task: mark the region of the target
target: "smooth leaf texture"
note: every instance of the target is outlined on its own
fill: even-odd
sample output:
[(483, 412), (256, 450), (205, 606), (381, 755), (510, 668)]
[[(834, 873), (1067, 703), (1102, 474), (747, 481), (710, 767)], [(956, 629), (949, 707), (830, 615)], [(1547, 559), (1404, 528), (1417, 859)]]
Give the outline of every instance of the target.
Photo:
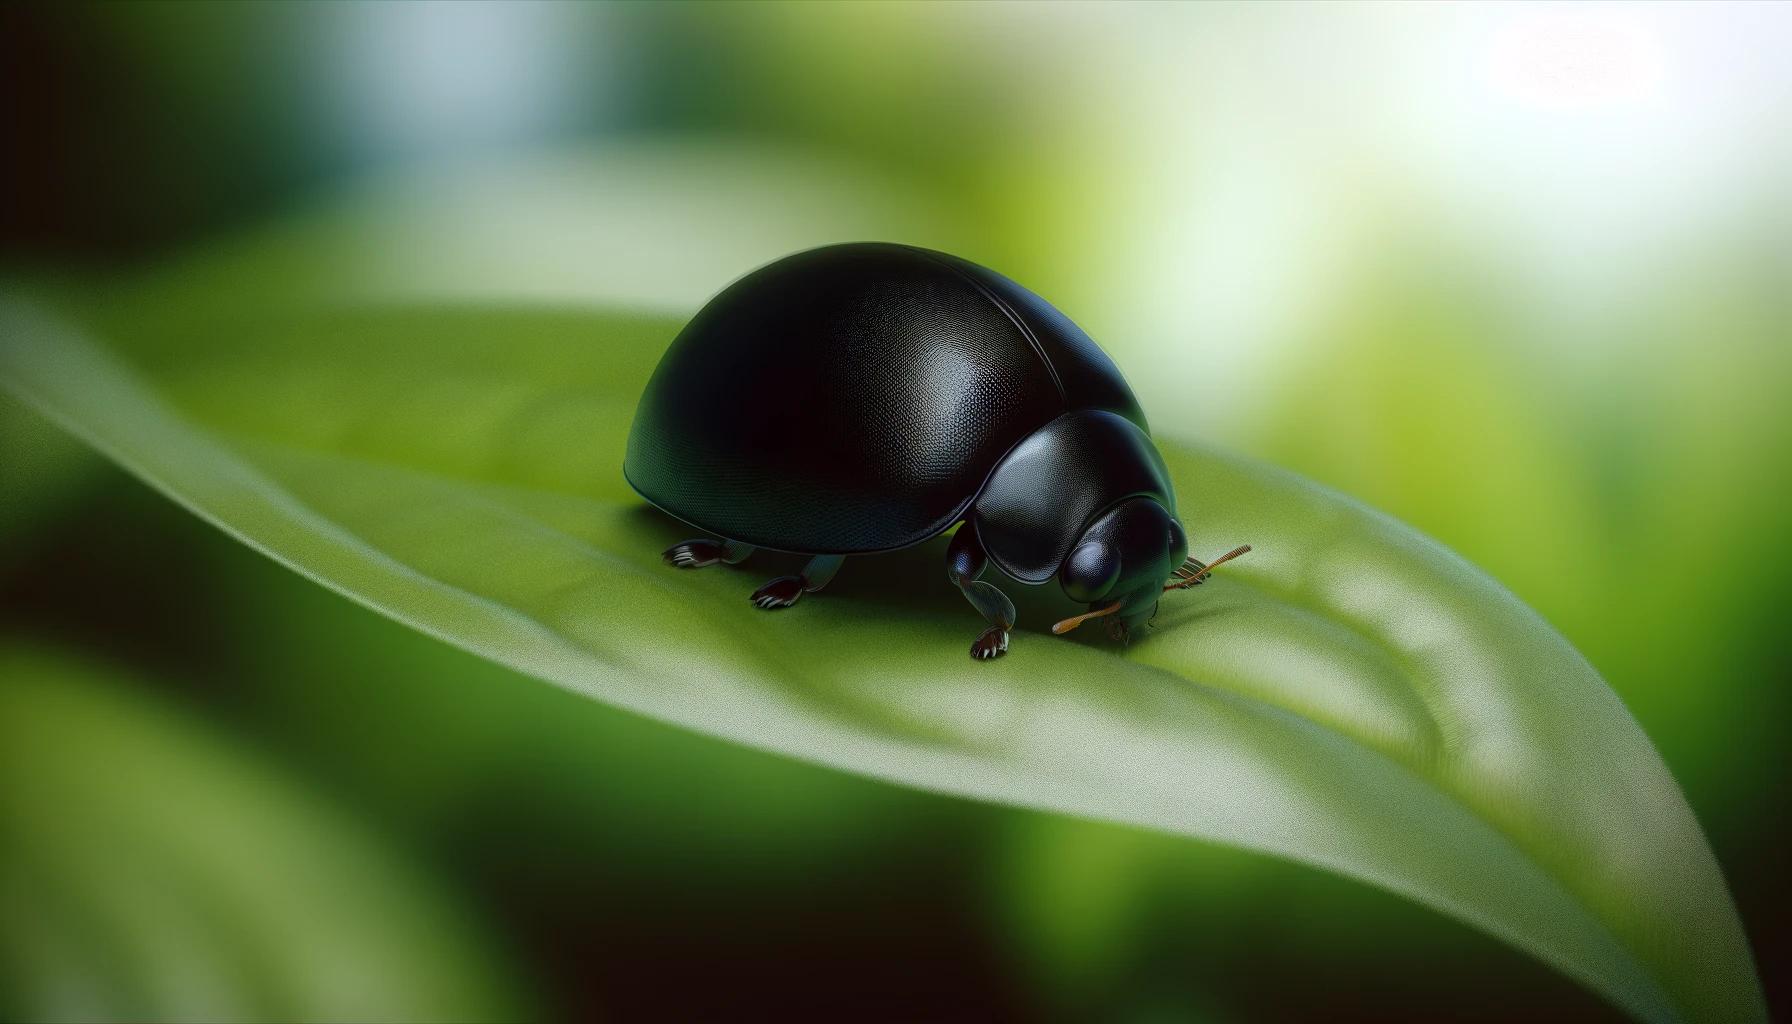
[(481, 940), (475, 923), (419, 872), (327, 802), (155, 700), (138, 680), (85, 660), (10, 642), (0, 644), (0, 905), (0, 1014), (9, 1020), (496, 1020), (524, 1016), (499, 952)]
[(381, 307), (208, 315), (187, 303), (159, 318), (84, 309), (81, 320), (16, 300), (0, 311), (0, 375), (19, 395), (188, 507), (280, 561), (392, 617), (505, 665), (595, 698), (716, 736), (920, 788), (1128, 823), (1264, 851), (1363, 879), (1457, 916), (1545, 959), (1645, 1020), (1746, 1020), (1765, 1016), (1749, 955), (1719, 871), (1672, 777), (1616, 696), (1565, 641), (1506, 591), (1448, 551), (1354, 502), (1278, 471), (1195, 448), (1164, 445), (1199, 554), (1249, 541), (1257, 550), (1205, 587), (1166, 598), (1154, 635), (1124, 651), (1097, 637), (1051, 638), (1049, 601), (1022, 601), (1023, 627), (1008, 658), (978, 665), (965, 653), (981, 622), (945, 580), (941, 544), (848, 563), (828, 592), (780, 614), (755, 611), (745, 597), (772, 569), (671, 571), (657, 553), (692, 530), (643, 507), (618, 472), (634, 400), (677, 322), (589, 312), (491, 308)]

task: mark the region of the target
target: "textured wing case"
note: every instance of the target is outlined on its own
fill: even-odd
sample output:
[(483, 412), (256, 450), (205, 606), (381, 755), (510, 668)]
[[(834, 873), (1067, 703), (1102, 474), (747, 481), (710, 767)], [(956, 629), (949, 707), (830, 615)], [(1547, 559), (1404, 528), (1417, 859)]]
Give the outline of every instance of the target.
[(1017, 283), (993, 271), (958, 258), (936, 253), (934, 257), (948, 261), (985, 288), (1012, 316), (1025, 325), (1028, 334), (1033, 338), (1063, 395), (1065, 411), (1096, 409), (1116, 413), (1148, 433), (1149, 427), (1133, 393), (1114, 363), (1076, 324), (1049, 303)]
[(644, 393), (628, 443), (624, 474), (642, 497), (701, 529), (757, 546), (809, 553), (861, 553), (904, 547), (940, 533), (959, 518), (1004, 452), (1066, 409), (1065, 392), (1028, 321), (958, 260), (908, 247), (866, 244), (814, 250), (778, 261), (741, 279), (712, 300), (675, 339)]

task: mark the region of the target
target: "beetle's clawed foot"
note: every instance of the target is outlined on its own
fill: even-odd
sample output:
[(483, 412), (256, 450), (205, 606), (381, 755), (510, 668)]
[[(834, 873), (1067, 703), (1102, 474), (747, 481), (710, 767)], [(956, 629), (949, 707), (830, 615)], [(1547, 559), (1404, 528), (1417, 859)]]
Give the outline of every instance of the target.
[(681, 569), (693, 569), (715, 564), (723, 560), (725, 553), (724, 544), (706, 539), (695, 539), (680, 542), (662, 552), (662, 559), (668, 564)]
[(1009, 645), (1008, 630), (1000, 626), (991, 626), (980, 635), (970, 648), (971, 658), (978, 660), (990, 660), (1001, 656), (1007, 652)]
[(1131, 627), (1124, 621), (1118, 618), (1108, 618), (1106, 625), (1107, 632), (1110, 638), (1125, 646), (1129, 645), (1132, 637)]
[(784, 576), (773, 579), (762, 586), (752, 594), (751, 599), (755, 606), (763, 610), (771, 610), (788, 607), (795, 604), (805, 591), (805, 579), (800, 576)]

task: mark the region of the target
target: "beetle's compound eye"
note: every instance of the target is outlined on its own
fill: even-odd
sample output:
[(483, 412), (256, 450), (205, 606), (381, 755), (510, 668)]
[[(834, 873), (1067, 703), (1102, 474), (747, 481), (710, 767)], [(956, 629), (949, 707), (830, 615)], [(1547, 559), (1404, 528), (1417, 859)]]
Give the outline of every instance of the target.
[(1062, 589), (1071, 600), (1081, 603), (1089, 603), (1100, 599), (1107, 594), (1120, 575), (1121, 561), (1117, 552), (1108, 544), (1100, 542), (1088, 542), (1077, 547), (1066, 560), (1060, 572)]
[(1167, 548), (1170, 566), (1178, 565), (1187, 555), (1187, 542), (1185, 533), (1179, 522), (1172, 517), (1169, 522)]

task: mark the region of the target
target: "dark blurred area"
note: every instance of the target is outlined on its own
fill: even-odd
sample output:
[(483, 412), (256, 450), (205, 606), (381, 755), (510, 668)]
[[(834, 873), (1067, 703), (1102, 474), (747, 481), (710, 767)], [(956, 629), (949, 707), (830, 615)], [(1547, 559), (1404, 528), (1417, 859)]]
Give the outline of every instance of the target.
[[(1792, 561), (1782, 508), (1791, 491), (1792, 84), (1789, 7), (1379, 6), (255, 4), (9, 5), (0, 9), (0, 268), (23, 280), (149, 274), (247, 230), (469, 175), (486, 191), (446, 230), (512, 276), (446, 268), (438, 286), (560, 304), (617, 297), (578, 275), (602, 218), (548, 217), (566, 155), (625, 170), (580, 186), (632, 218), (645, 180), (688, 190), (694, 214), (630, 257), (646, 305), (688, 308), (740, 270), (826, 231), (886, 230), (957, 247), (1053, 295), (1125, 365), (1164, 433), (1204, 437), (1317, 477), (1437, 536), (1507, 583), (1583, 649), (1637, 716), (1687, 791), (1731, 884), (1773, 1007), (1788, 1006), (1784, 868), (1789, 657), (1780, 636)], [(237, 544), (14, 404), (0, 398), (0, 759), (0, 1014), (7, 1019), (370, 1019), (1603, 1020), (1617, 1013), (1547, 967), (1460, 923), (1354, 882), (1212, 845), (900, 789), (683, 733), (527, 679), (386, 620)], [(706, 182), (752, 177), (783, 203), (723, 229), (703, 219)], [(1585, 65), (1532, 59), (1575, 32), (1594, 41)], [(1175, 380), (1225, 381), (1211, 403), (1180, 402)]]

